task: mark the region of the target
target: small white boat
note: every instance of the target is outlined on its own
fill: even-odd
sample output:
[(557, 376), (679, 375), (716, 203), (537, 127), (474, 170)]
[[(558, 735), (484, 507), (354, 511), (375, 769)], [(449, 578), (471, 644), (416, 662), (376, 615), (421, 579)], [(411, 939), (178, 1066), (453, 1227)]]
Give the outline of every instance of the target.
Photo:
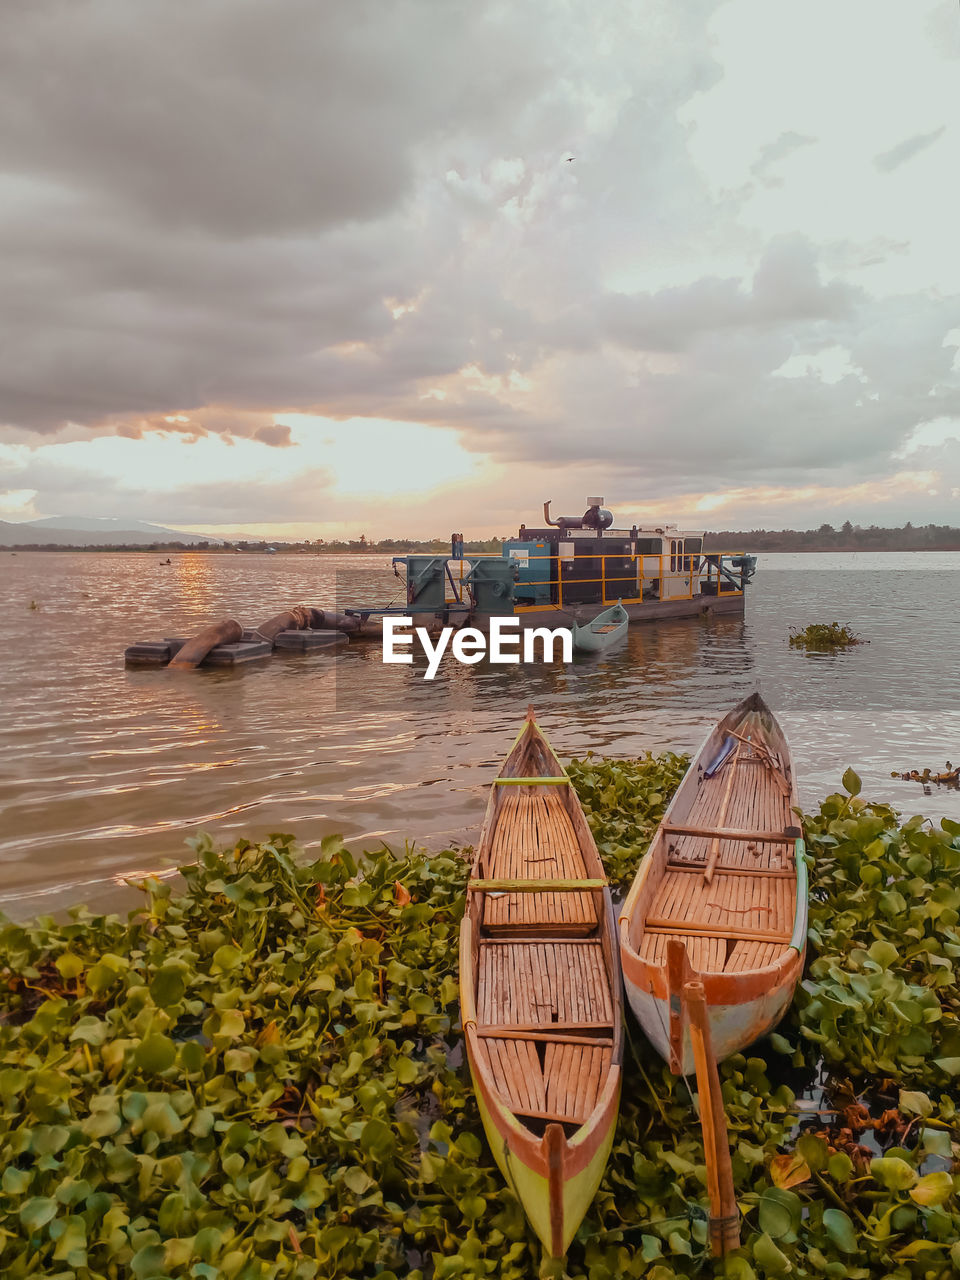
[(802, 971), (807, 931), (808, 890), (802, 831), (792, 810), (799, 804), (789, 750), (781, 728), (757, 692), (729, 712), (710, 733), (667, 809), (620, 912), (621, 961), (628, 1000), (647, 1037), (676, 1073), (691, 1074), (694, 1060), (682, 993), (690, 981), (702, 982), (712, 1044), (717, 1062), (746, 1047), (775, 1026), (787, 1010)]
[(600, 613), (587, 624), (581, 625), (575, 623), (572, 630), (574, 648), (584, 651), (598, 651), (606, 648), (626, 634), (629, 623), (629, 614), (619, 600), (616, 604)]

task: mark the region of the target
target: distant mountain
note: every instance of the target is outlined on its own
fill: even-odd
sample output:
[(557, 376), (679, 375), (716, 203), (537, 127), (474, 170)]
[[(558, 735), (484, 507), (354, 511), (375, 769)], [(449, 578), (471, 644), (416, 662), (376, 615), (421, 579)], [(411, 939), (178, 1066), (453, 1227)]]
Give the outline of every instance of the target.
[(51, 517), (25, 522), (0, 522), (0, 546), (13, 546), (30, 544), (76, 546), (147, 545), (154, 543), (180, 542), (187, 544), (202, 542), (219, 545), (222, 540), (201, 534), (175, 530), (142, 521), (110, 518), (64, 517)]

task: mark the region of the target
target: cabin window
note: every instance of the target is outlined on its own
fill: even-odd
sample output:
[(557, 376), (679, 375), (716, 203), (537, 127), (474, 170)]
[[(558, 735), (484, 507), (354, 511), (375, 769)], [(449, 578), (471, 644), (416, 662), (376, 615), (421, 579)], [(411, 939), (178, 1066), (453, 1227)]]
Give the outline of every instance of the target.
[(671, 572), (678, 572), (681, 566), (681, 555), (682, 541), (674, 538), (671, 542), (671, 547), (670, 568)]
[(683, 545), (685, 554), (684, 559), (684, 571), (690, 573), (694, 571), (695, 561), (699, 561), (699, 556), (702, 550), (702, 538), (698, 537), (684, 539)]

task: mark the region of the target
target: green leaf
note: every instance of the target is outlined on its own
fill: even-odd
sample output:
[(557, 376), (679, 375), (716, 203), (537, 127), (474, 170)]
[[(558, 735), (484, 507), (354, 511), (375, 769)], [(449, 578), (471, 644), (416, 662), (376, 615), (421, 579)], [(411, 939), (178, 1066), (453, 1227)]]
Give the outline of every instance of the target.
[(829, 1208), (824, 1211), (822, 1221), (829, 1238), (840, 1251), (849, 1255), (856, 1254), (859, 1249), (859, 1244), (856, 1231), (853, 1223), (847, 1214), (841, 1210), (833, 1208)]
[(471, 1160), (475, 1160), (479, 1159), (482, 1153), (482, 1145), (479, 1139), (473, 1134), (468, 1132), (464, 1132), (457, 1137), (455, 1144), (460, 1151)]
[(214, 1227), (203, 1227), (195, 1235), (193, 1245), (194, 1253), (205, 1263), (213, 1262), (222, 1248), (224, 1240), (222, 1232)]
[(952, 1141), (949, 1131), (928, 1127), (921, 1130), (920, 1139), (926, 1151), (948, 1159), (952, 1159)]
[(54, 963), (64, 980), (71, 981), (79, 977), (84, 971), (84, 962), (77, 956), (68, 952), (59, 956)]
[(176, 1046), (170, 1038), (160, 1033), (152, 1033), (145, 1038), (137, 1048), (134, 1056), (139, 1067), (147, 1074), (159, 1074), (173, 1066), (177, 1056)]
[(899, 1109), (903, 1114), (916, 1115), (926, 1118), (932, 1114), (933, 1104), (926, 1093), (918, 1091), (899, 1090)]
[(239, 1010), (231, 1009), (220, 1012), (219, 1023), (216, 1032), (217, 1037), (234, 1040), (243, 1035), (246, 1027), (243, 1015)]
[(360, 1166), (351, 1166), (344, 1175), (343, 1181), (355, 1195), (361, 1195), (374, 1185), (374, 1181)]
[(162, 1008), (166, 1008), (179, 1002), (185, 993), (186, 986), (183, 974), (178, 968), (164, 967), (159, 970), (151, 982), (149, 988), (151, 997), (156, 1005)]
[(861, 779), (853, 769), (848, 767), (842, 777), (842, 784), (849, 795), (854, 796), (858, 795), (861, 791), (862, 785)]
[(404, 1085), (409, 1085), (415, 1082), (418, 1078), (419, 1072), (416, 1062), (408, 1058), (398, 1058), (396, 1068), (396, 1076), (399, 1084)]
[(901, 1157), (889, 1157), (872, 1158), (870, 1166), (870, 1171), (875, 1180), (891, 1190), (904, 1190), (914, 1185), (917, 1180), (917, 1171)]
[(867, 955), (884, 969), (889, 969), (898, 958), (899, 954), (896, 947), (886, 940), (877, 940), (869, 947)]
[(12, 1166), (8, 1166), (4, 1169), (0, 1184), (5, 1194), (15, 1197), (21, 1195), (29, 1186), (32, 1176), (32, 1171), (16, 1169)]
[(107, 1024), (100, 1019), (91, 1015), (86, 1015), (78, 1020), (69, 1038), (73, 1041), (83, 1041), (94, 1046), (99, 1046), (103, 1044), (109, 1033), (110, 1029)]
[(827, 1145), (823, 1138), (811, 1134), (802, 1134), (797, 1140), (796, 1149), (812, 1172), (822, 1171), (827, 1165), (828, 1160)]
[(188, 1040), (181, 1044), (178, 1051), (179, 1065), (188, 1075), (203, 1070), (206, 1059), (206, 1052), (203, 1046), (196, 1040)]
[(147, 1280), (154, 1277), (162, 1277), (164, 1272), (164, 1261), (165, 1251), (163, 1245), (157, 1244), (150, 1244), (138, 1250), (130, 1261), (130, 1267), (137, 1280)]
[(211, 972), (220, 972), (233, 970), (242, 963), (242, 955), (238, 948), (230, 945), (223, 945), (214, 952), (211, 965)]
[(786, 1274), (792, 1269), (792, 1265), (788, 1257), (781, 1251), (768, 1234), (763, 1233), (752, 1242), (752, 1250), (754, 1259), (763, 1269), (767, 1274), (774, 1275)]
[(801, 1220), (802, 1204), (798, 1196), (791, 1191), (777, 1187), (765, 1189), (759, 1200), (759, 1223), (761, 1230), (774, 1239), (794, 1239)]
[(29, 1232), (33, 1233), (37, 1231), (49, 1222), (56, 1216), (58, 1208), (56, 1201), (46, 1197), (33, 1197), (21, 1206), (19, 1212), (20, 1219)]
[(945, 1171), (937, 1171), (924, 1175), (919, 1181), (909, 1192), (910, 1196), (916, 1203), (926, 1207), (938, 1206), (942, 1204), (954, 1194), (954, 1184), (951, 1175)]
[(364, 1126), (360, 1136), (360, 1143), (363, 1149), (378, 1159), (384, 1159), (392, 1153), (395, 1145), (394, 1137), (391, 1128), (378, 1119), (371, 1119)]

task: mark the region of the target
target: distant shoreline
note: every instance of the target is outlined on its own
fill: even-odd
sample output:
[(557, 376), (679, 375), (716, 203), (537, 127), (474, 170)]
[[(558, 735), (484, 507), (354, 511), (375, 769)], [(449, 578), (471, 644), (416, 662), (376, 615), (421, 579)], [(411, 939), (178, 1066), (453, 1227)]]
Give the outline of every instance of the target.
[[(198, 554), (203, 555), (297, 555), (313, 557), (356, 555), (443, 555), (446, 547), (398, 549), (373, 546), (365, 547), (310, 548), (276, 545), (269, 552), (263, 547), (204, 547), (182, 543), (137, 545), (75, 544), (33, 544), (0, 545), (0, 553), (44, 552), (168, 555)], [(711, 546), (708, 537), (707, 551), (720, 550), (746, 551), (759, 556), (770, 553), (811, 554), (835, 553), (840, 554), (887, 553), (891, 554), (939, 552), (960, 552), (960, 540), (920, 547), (907, 545), (879, 546), (813, 546), (783, 545), (759, 547), (745, 538)], [(464, 544), (464, 552), (468, 555), (498, 555), (500, 550)]]

